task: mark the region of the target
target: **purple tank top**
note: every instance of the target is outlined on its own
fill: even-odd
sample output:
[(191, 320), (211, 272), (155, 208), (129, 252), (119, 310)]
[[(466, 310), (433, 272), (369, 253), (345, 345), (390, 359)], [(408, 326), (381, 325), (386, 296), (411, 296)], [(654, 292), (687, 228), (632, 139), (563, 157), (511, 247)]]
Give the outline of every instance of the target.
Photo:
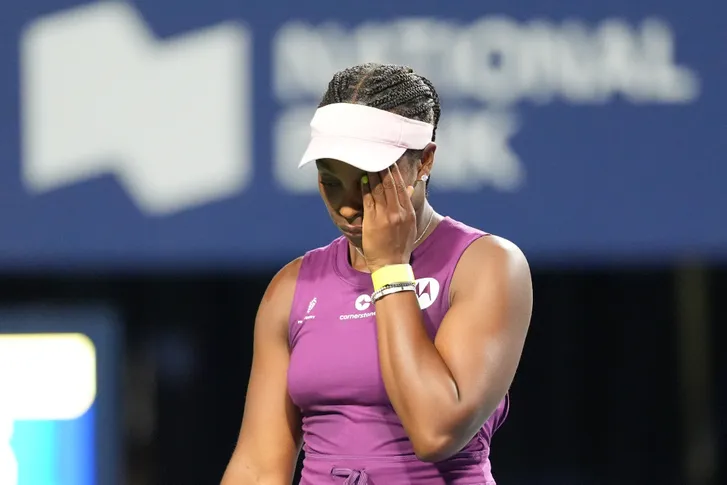
[[(415, 456), (410, 442), (386, 394), (379, 366), (374, 305), (369, 298), (373, 290), (370, 275), (353, 269), (349, 264), (347, 240), (341, 237), (325, 247), (308, 252), (302, 261), (290, 315), (289, 336), (291, 355), (288, 373), (288, 386), (291, 399), (301, 409), (305, 456), (301, 485), (343, 484), (350, 485), (395, 485), (406, 484), (429, 485), (494, 485), (489, 459), (490, 439), (507, 415), (508, 400), (507, 396), (478, 433), (462, 451), (448, 460), (436, 464), (419, 461)], [(486, 234), (446, 217), (413, 252), (411, 262), (417, 281), (417, 294), (429, 335), (433, 339), (448, 308), (450, 284), (457, 261), (471, 243)]]

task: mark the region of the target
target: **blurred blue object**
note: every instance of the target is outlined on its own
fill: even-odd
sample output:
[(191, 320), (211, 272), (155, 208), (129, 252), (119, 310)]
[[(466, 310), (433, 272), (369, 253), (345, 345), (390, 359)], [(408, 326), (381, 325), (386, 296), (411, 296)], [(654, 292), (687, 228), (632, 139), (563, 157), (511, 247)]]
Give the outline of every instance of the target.
[(19, 311), (0, 310), (0, 388), (3, 398), (0, 419), (12, 424), (8, 437), (11, 453), (0, 453), (0, 469), (6, 474), (10, 469), (17, 477), (0, 476), (14, 485), (117, 485), (123, 484), (120, 421), (120, 334), (116, 318), (109, 310), (84, 308), (30, 309)]

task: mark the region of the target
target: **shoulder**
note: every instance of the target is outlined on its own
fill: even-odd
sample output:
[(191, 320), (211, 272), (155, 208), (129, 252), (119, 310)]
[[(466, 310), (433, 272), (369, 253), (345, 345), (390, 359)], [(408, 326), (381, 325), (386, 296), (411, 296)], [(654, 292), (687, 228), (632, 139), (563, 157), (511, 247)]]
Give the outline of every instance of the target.
[(289, 262), (278, 271), (268, 285), (259, 307), (256, 322), (256, 327), (268, 327), (272, 326), (278, 331), (287, 335), (289, 318), (296, 294), (296, 289), (301, 280), (301, 275), (306, 282), (318, 277), (319, 273), (328, 271), (328, 266), (322, 263), (331, 257), (331, 253), (335, 251), (336, 245), (341, 242), (337, 239), (328, 245), (310, 250), (303, 255)]
[(527, 293), (531, 292), (531, 275), (528, 261), (522, 250), (514, 243), (504, 238), (489, 234), (478, 238), (469, 245), (462, 255), (455, 269), (452, 285), (455, 292), (480, 292), (485, 291), (494, 286)]
[(304, 256), (301, 256), (288, 263), (277, 272), (270, 282), (263, 298), (263, 304), (276, 300), (284, 299), (293, 296), (298, 276), (304, 260)]
[(289, 317), (294, 298), (297, 281), (304, 258), (301, 256), (288, 263), (276, 273), (268, 285), (258, 309), (255, 325), (255, 333), (256, 337), (273, 336), (284, 337), (287, 341), (288, 323)]
[(474, 241), (463, 254), (463, 258), (467, 258), (472, 262), (505, 264), (519, 266), (528, 266), (527, 260), (522, 250), (516, 244), (509, 240), (502, 237), (490, 234), (486, 234)]
[(485, 265), (491, 270), (504, 267), (526, 270), (529, 275), (529, 266), (523, 251), (512, 241), (471, 226), (451, 218), (445, 218), (451, 230), (457, 231), (457, 238), (461, 239), (465, 245), (458, 262), (457, 269), (460, 274), (482, 274)]

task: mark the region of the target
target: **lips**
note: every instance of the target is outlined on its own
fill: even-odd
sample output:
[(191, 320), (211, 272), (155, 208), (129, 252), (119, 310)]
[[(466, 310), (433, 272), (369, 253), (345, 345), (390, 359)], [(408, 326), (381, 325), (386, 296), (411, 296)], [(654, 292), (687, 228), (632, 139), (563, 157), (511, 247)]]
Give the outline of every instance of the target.
[(346, 234), (354, 237), (361, 236), (362, 234), (362, 227), (360, 226), (343, 225), (339, 226), (339, 228), (342, 232)]

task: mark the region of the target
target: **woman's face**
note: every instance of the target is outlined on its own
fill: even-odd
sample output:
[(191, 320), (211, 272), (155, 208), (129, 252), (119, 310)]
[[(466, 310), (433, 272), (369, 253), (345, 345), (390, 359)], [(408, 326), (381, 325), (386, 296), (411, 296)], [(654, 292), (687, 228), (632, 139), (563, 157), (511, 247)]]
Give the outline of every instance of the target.
[[(339, 160), (329, 159), (317, 160), (319, 190), (322, 198), (334, 223), (345, 236), (357, 247), (361, 247), (361, 243), (363, 216), (363, 205), (361, 179), (365, 172)], [(416, 164), (411, 162), (404, 156), (396, 162), (407, 185), (413, 185), (416, 178)]]

